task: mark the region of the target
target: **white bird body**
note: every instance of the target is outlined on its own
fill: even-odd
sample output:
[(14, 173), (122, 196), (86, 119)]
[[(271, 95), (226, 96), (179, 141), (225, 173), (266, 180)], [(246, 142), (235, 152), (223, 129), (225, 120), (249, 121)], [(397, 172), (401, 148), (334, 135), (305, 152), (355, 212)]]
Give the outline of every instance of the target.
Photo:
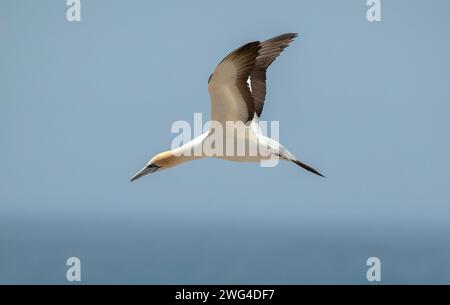
[[(286, 149), (277, 141), (264, 135), (261, 130), (257, 116), (256, 115), (250, 124), (241, 124), (231, 133), (224, 133), (222, 142), (223, 144), (218, 154), (207, 155), (205, 145), (209, 141), (213, 141), (213, 135), (210, 130), (204, 133), (185, 144), (171, 151), (174, 155), (178, 156), (186, 161), (208, 157), (212, 157), (237, 162), (259, 162), (276, 158), (280, 158), (288, 160), (295, 160), (295, 156)], [(240, 154), (238, 150), (240, 147), (245, 148)]]
[[(278, 159), (291, 161), (309, 171), (321, 176), (321, 174), (309, 166), (301, 162), (291, 153), (275, 140), (265, 136), (261, 131), (258, 120), (263, 108), (266, 92), (266, 70), (269, 66), (297, 35), (289, 33), (261, 42), (257, 41), (249, 43), (235, 50), (222, 60), (208, 80), (208, 90), (211, 101), (211, 129), (191, 141), (175, 149), (160, 153), (151, 159), (144, 168), (131, 179), (131, 182), (147, 174), (186, 162), (207, 157), (211, 157), (238, 162), (259, 162), (269, 160)], [(229, 128), (229, 123), (233, 123), (233, 128)]]

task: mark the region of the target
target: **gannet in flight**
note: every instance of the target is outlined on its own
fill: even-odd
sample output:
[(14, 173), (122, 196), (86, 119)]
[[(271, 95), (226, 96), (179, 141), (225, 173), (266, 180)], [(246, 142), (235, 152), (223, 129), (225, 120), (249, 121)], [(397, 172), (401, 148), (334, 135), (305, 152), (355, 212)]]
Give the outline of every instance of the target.
[(211, 102), (211, 122), (217, 122), (225, 126), (226, 122), (242, 123), (240, 128), (246, 133), (242, 134), (236, 130), (231, 133), (223, 132), (223, 140), (224, 152), (227, 145), (231, 146), (226, 140), (232, 138), (233, 143), (240, 141), (248, 145), (254, 144), (258, 141), (263, 144), (256, 154), (237, 154), (234, 146), (232, 153), (227, 153), (223, 155), (208, 155), (191, 153), (197, 149), (202, 150), (204, 143), (211, 140), (212, 136), (218, 136), (213, 128), (178, 148), (160, 153), (153, 157), (142, 170), (132, 177), (131, 182), (145, 175), (175, 166), (185, 162), (205, 157), (215, 157), (232, 161), (253, 162), (275, 157), (280, 159), (290, 161), (313, 173), (323, 177), (320, 173), (311, 167), (301, 162), (291, 153), (278, 142), (263, 135), (259, 127), (258, 119), (263, 109), (266, 92), (266, 70), (270, 65), (298, 34), (292, 33), (287, 33), (262, 42), (258, 41), (248, 43), (233, 51), (219, 63), (208, 81), (208, 90)]

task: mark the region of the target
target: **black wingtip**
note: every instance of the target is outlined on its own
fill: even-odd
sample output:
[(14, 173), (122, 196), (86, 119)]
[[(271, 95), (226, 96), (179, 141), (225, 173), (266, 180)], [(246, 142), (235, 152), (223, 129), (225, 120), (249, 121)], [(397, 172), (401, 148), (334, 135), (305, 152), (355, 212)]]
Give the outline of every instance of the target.
[(303, 163), (298, 160), (292, 160), (292, 162), (293, 162), (304, 169), (313, 173), (324, 178), (326, 178), (326, 176), (322, 175), (322, 174), (313, 168)]
[(294, 38), (298, 37), (299, 34), (294, 32), (292, 33), (288, 33), (280, 35), (279, 37), (281, 38), (285, 37), (283, 38), (296, 39)]

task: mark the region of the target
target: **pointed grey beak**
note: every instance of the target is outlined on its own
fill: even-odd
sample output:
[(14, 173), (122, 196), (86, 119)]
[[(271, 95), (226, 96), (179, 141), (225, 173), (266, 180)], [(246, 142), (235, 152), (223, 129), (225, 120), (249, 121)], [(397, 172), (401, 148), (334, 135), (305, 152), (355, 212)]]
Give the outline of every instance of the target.
[(136, 174), (131, 178), (130, 182), (132, 182), (150, 173), (152, 173), (158, 170), (159, 168), (158, 166), (154, 165), (148, 165), (142, 169)]

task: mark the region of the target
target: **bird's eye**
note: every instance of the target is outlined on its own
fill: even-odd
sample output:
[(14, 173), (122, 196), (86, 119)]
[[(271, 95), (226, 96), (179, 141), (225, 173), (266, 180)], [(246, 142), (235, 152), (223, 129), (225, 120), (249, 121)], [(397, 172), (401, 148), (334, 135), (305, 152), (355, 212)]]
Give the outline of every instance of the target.
[(158, 170), (160, 167), (157, 165), (155, 164), (151, 164), (146, 167), (154, 171)]

